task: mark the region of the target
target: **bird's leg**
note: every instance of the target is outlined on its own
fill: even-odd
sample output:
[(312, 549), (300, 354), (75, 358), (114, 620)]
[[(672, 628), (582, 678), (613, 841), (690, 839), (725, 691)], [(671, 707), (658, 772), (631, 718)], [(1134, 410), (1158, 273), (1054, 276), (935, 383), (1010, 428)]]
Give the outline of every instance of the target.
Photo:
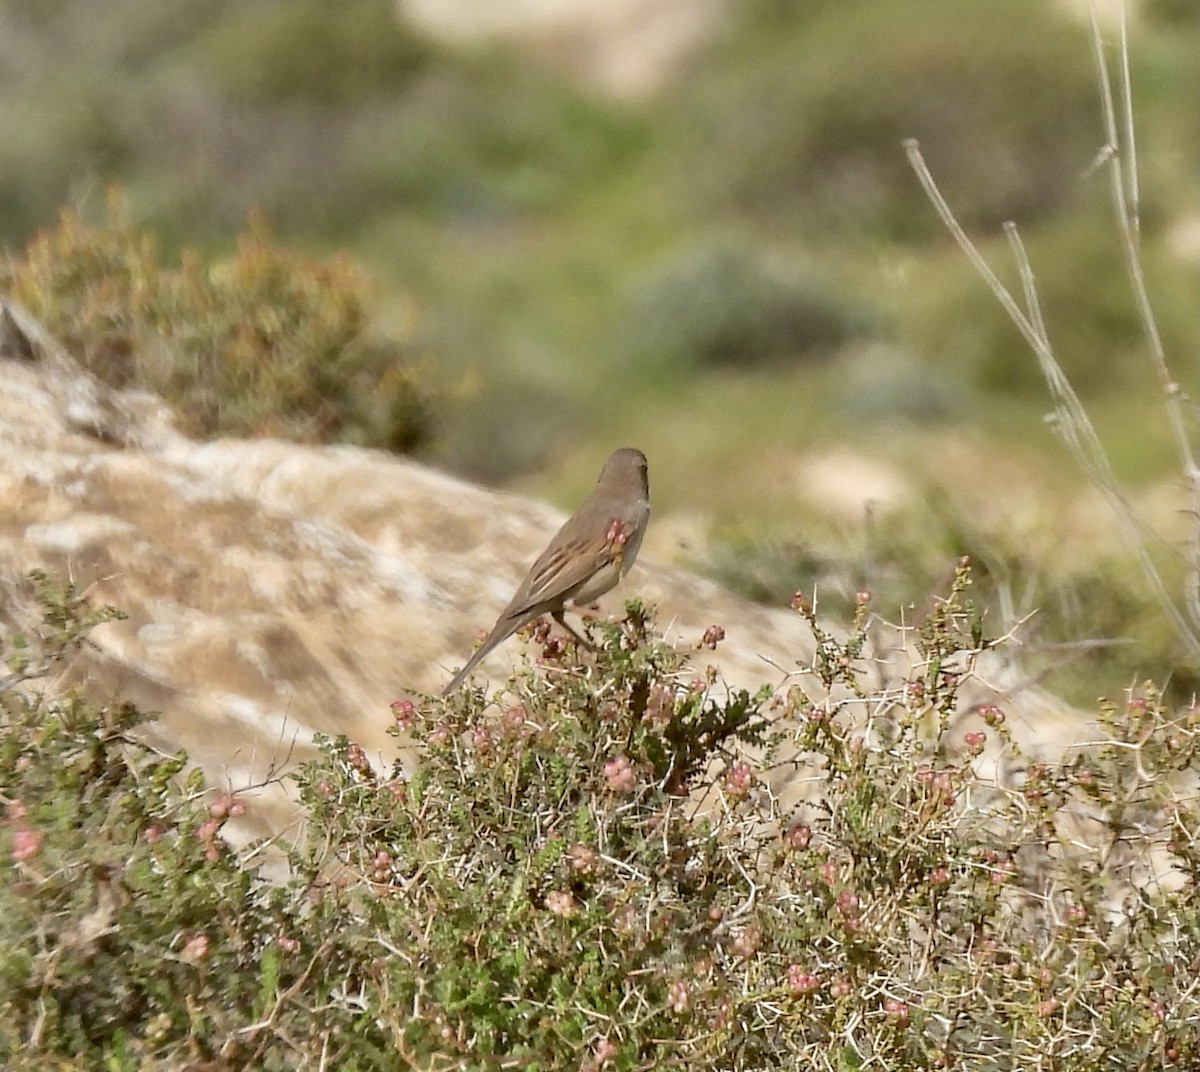
[(551, 616), (564, 630), (572, 635), (579, 644), (591, 651), (595, 652), (599, 650), (596, 645), (579, 633), (566, 622), (563, 609), (559, 609), (551, 612)]

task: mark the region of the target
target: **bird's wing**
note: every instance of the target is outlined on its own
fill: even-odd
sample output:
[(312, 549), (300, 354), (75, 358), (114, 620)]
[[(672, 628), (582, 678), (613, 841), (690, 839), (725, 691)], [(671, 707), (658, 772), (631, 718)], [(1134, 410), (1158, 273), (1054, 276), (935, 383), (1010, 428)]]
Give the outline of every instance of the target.
[(621, 548), (602, 533), (581, 533), (561, 539), (556, 538), (533, 566), (507, 608), (504, 616), (509, 618), (521, 616), (548, 604), (561, 604), (598, 571), (612, 562)]

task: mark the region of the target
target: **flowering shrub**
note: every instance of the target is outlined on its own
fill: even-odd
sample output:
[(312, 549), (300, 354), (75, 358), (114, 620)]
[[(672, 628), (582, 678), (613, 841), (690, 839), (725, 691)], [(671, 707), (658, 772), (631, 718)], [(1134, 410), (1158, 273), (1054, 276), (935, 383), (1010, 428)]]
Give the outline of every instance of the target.
[[(907, 679), (867, 688), (869, 600), (865, 593), (849, 635), (836, 637), (797, 599), (818, 643), (805, 677), (822, 688), (734, 692), (655, 638), (647, 611), (631, 602), (623, 621), (590, 623), (595, 654), (543, 637), (544, 657), (490, 699), (477, 691), (392, 705), (396, 733), (415, 743), (421, 762), (413, 773), (377, 771), (351, 740), (320, 740), (322, 756), (294, 774), (307, 822), (285, 883), (270, 885), (217, 835), (244, 801), (207, 793), (182, 756), (165, 758), (136, 743), (137, 711), (6, 689), (1, 743), (0, 1052), (5, 1067), (432, 1068), (1014, 1069), (1194, 1068), (1200, 1060), (1200, 917), (1196, 905), (1200, 820), (1194, 790), (1200, 711), (1167, 712), (1153, 688), (1103, 708), (1096, 744), (1057, 764), (1022, 757), (999, 707), (961, 715), (961, 693), (986, 642), (970, 612), (966, 566), (916, 637), (925, 659)], [(88, 613), (76, 596), (46, 593), (48, 643)]]
[(58, 226), (34, 237), (22, 257), (0, 266), (0, 287), (28, 309), (96, 376), (117, 387), (133, 386), (155, 392), (171, 403), (191, 434), (273, 435), (308, 441), (349, 440), (409, 452), (427, 442), (432, 435), (438, 401), (425, 369), (414, 363), (406, 340), (373, 338), (369, 332), (368, 281), (345, 255), (313, 261), (276, 244), (262, 219), (253, 219), (230, 259), (211, 263), (194, 250), (185, 250), (178, 268), (161, 263), (153, 235), (135, 227), (119, 194), (112, 193), (105, 219), (92, 226), (75, 209), (62, 210)]

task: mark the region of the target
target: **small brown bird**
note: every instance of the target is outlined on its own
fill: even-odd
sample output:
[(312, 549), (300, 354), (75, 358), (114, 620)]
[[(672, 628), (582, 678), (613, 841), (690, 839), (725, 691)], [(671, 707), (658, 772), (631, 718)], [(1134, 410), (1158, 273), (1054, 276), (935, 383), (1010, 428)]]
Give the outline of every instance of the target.
[(648, 523), (650, 511), (647, 461), (642, 451), (624, 447), (614, 452), (604, 464), (594, 491), (560, 529), (533, 566), (483, 642), (445, 688), (442, 695), (450, 695), (489, 652), (525, 624), (547, 613), (570, 631), (563, 618), (564, 604), (569, 601), (578, 606), (589, 604), (614, 587), (633, 565)]

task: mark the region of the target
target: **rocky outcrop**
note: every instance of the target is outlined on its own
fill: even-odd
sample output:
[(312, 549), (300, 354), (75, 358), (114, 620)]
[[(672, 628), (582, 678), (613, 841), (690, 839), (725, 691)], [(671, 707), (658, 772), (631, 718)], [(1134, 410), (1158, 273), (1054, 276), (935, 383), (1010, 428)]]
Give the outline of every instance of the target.
[[(100, 626), (66, 682), (105, 696), (120, 695), (161, 714), (148, 732), (163, 749), (186, 749), (216, 785), (244, 789), (308, 754), (313, 732), (348, 734), (384, 765), (397, 758), (401, 745), (387, 734), (390, 701), (407, 693), (439, 690), (505, 601), (562, 516), (545, 504), (474, 487), (410, 461), (374, 451), (342, 446), (311, 447), (270, 440), (191, 441), (174, 429), (171, 412), (153, 396), (109, 389), (88, 375), (19, 309), (4, 308), (0, 331), (0, 618), (4, 628), (29, 628), (32, 613), (20, 578), (36, 566), (86, 587), (92, 600), (122, 608), (128, 619)], [(693, 648), (709, 624), (721, 624), (729, 637), (715, 652), (697, 653), (697, 666), (715, 665), (733, 685), (784, 684), (811, 655), (812, 637), (798, 614), (744, 603), (710, 582), (644, 554), (623, 587), (605, 600), (604, 609), (619, 609), (622, 597), (637, 594), (657, 607), (661, 627), (678, 644)], [(1078, 732), (1077, 721), (1061, 705), (1032, 690), (1011, 691), (1018, 672), (997, 658), (977, 699), (1005, 702), (1032, 739), (1055, 748)], [(248, 810), (252, 830), (279, 829), (292, 813), (278, 785), (260, 790)], [(499, 682), (522, 656), (521, 642), (513, 638), (484, 660), (480, 672)], [(910, 657), (899, 634), (891, 636), (889, 659)]]

